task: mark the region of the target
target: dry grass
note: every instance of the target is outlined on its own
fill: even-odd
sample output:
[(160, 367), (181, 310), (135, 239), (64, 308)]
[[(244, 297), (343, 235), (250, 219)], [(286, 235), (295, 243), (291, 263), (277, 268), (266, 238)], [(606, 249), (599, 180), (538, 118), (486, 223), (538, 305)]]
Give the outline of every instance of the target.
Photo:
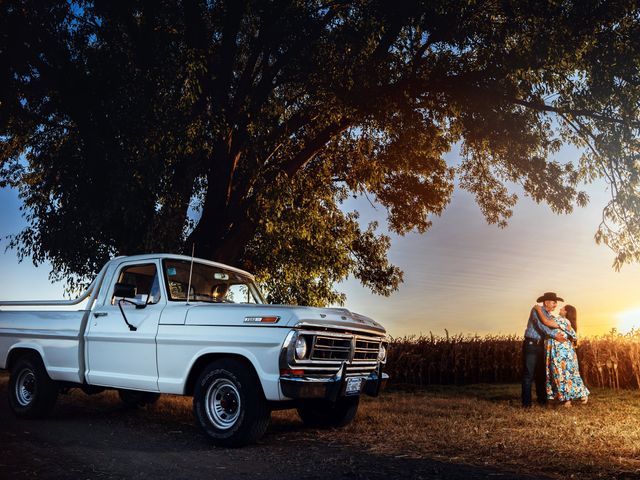
[[(447, 333), (445, 337), (427, 336), (414, 336), (391, 339), (387, 369), (394, 383), (421, 386), (439, 384), (467, 384), (483, 382), (518, 382), (521, 377), (521, 359), (522, 339), (515, 336), (451, 336)], [(623, 336), (614, 331), (608, 335), (583, 339), (578, 343), (577, 350), (582, 376), (589, 387), (629, 388), (640, 389), (640, 330)]]
[(536, 407), (527, 411), (519, 407), (519, 385), (475, 385), (467, 387), (437, 387), (418, 392), (396, 392), (384, 395), (380, 399), (365, 402), (356, 423), (346, 431), (326, 433), (343, 441), (353, 437), (373, 451), (483, 465), (498, 466), (518, 473), (537, 473), (566, 478), (572, 475), (579, 477), (640, 477), (640, 396), (637, 392), (596, 389), (589, 404), (569, 409)]

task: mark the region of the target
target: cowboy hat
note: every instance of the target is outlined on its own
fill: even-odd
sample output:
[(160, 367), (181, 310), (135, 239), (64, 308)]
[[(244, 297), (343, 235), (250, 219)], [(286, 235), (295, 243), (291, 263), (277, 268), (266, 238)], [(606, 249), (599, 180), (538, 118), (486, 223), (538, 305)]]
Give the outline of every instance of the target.
[(555, 292), (545, 292), (544, 294), (537, 299), (537, 302), (551, 301), (555, 301), (564, 302), (564, 299), (557, 296)]

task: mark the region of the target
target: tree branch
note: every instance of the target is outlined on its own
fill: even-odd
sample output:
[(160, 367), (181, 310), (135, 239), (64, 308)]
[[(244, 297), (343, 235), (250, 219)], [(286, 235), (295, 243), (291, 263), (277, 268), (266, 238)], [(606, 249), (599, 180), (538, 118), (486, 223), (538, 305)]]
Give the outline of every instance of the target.
[(587, 117), (607, 123), (631, 126), (635, 128), (640, 128), (640, 122), (627, 119), (606, 116), (591, 110), (556, 107), (542, 102), (524, 100), (514, 97), (505, 97), (506, 100), (512, 103), (539, 111), (544, 111), (554, 113), (561, 115), (568, 115), (577, 117), (582, 116)]
[(282, 169), (289, 177), (293, 176), (311, 160), (322, 148), (329, 141), (335, 136), (347, 129), (351, 122), (347, 117), (343, 117), (338, 121), (333, 123), (322, 130), (312, 139), (305, 143), (303, 148), (292, 158), (283, 165)]

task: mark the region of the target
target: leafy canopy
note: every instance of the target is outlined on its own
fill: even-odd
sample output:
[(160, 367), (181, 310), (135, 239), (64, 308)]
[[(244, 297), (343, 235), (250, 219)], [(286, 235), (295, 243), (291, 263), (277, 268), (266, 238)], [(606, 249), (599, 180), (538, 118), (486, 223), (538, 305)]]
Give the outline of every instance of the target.
[[(517, 182), (536, 202), (546, 201), (558, 213), (588, 202), (578, 183), (604, 176), (613, 193), (595, 237), (616, 251), (615, 267), (640, 258), (640, 212), (638, 142), (640, 85), (639, 16), (636, 1), (524, 1), (478, 2), (467, 0), (396, 1), (378, 0), (78, 1), (6, 0), (0, 7), (0, 180), (20, 191), (28, 226), (9, 242), (22, 257), (52, 261), (54, 277), (82, 281), (112, 255), (154, 251), (190, 251), (194, 243), (197, 255), (251, 268), (267, 283), (271, 300), (320, 304), (343, 300), (333, 285), (352, 274), (375, 293), (389, 295), (402, 281), (402, 272), (387, 260), (389, 237), (378, 233), (377, 224), (362, 228), (356, 214), (340, 207), (349, 196), (365, 195), (386, 209), (388, 230), (401, 235), (411, 231), (425, 232), (449, 202), (456, 175), (462, 188), (472, 191), (487, 220), (504, 227), (517, 199), (506, 187)], [(585, 154), (564, 165), (552, 157), (566, 142), (579, 146)], [(454, 169), (443, 158), (455, 143), (461, 145), (463, 159)]]

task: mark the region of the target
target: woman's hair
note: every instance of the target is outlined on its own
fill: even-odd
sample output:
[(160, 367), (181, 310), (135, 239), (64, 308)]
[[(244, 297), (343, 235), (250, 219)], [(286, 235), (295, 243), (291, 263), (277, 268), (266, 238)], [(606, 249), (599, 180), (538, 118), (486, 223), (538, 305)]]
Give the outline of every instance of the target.
[(564, 306), (566, 313), (566, 317), (570, 322), (574, 331), (577, 332), (577, 312), (576, 308), (571, 305), (566, 305)]

